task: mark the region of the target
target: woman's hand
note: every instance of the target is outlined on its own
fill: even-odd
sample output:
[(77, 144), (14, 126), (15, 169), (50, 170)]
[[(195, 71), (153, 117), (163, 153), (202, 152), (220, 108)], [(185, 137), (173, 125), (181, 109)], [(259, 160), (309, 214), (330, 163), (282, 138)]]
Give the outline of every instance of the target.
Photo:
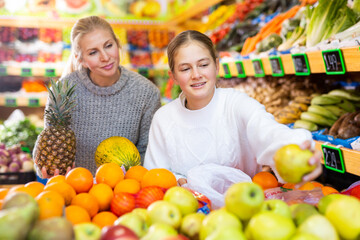
[(178, 181), (177, 180), (179, 186), (183, 186), (182, 185), (187, 183), (187, 180), (184, 178), (179, 178)]
[(313, 171), (308, 174), (304, 175), (301, 183), (297, 184), (297, 186), (301, 186), (302, 185), (306, 182), (316, 179), (317, 177), (321, 175), (322, 171), (322, 167), (321, 162), (322, 155), (321, 151), (313, 149), (312, 150), (311, 142), (307, 140), (308, 141), (303, 142), (300, 146), (301, 149), (307, 149), (311, 150), (314, 154), (313, 155), (308, 161), (309, 165), (315, 165), (316, 167)]
[[(41, 170), (42, 178), (47, 179), (52, 177), (55, 176), (59, 175), (59, 169), (55, 169), (54, 174), (55, 175), (48, 175), (47, 170), (44, 165)], [(74, 162), (73, 167), (68, 166), (70, 167), (68, 167), (65, 175), (73, 168), (75, 167), (75, 163)]]

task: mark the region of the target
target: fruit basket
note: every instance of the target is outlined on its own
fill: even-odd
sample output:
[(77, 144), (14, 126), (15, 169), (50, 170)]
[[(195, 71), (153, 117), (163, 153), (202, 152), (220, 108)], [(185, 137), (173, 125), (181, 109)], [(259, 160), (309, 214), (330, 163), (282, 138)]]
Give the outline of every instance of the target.
[(0, 173), (0, 185), (7, 184), (23, 184), (27, 183), (31, 181), (35, 181), (36, 179), (36, 175), (34, 171), (31, 171), (27, 172), (12, 172)]

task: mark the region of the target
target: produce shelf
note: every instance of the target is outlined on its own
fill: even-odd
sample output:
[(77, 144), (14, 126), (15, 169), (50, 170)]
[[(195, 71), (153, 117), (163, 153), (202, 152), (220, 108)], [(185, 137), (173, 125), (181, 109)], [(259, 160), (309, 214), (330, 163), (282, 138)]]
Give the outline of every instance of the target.
[[(360, 151), (356, 151), (348, 148), (341, 147), (340, 149), (342, 153), (344, 162), (345, 171), (352, 174), (359, 176), (360, 176)], [(315, 148), (318, 150), (322, 151), (321, 145), (325, 143), (321, 141), (315, 141)], [(327, 145), (329, 146), (336, 147), (335, 145), (329, 144)], [(324, 159), (322, 159), (322, 163), (324, 164)]]
[(33, 76), (38, 77), (46, 76), (47, 77), (57, 77), (61, 75), (62, 71), (62, 67), (54, 67), (50, 66), (46, 67), (47, 66), (41, 67), (35, 67), (30, 65), (28, 66), (21, 66), (7, 65), (3, 65), (1, 66), (0, 67), (0, 71), (1, 75), (16, 76), (20, 76), (29, 77)]
[(0, 106), (11, 107), (44, 107), (47, 101), (47, 96), (44, 96), (44, 94), (40, 94), (42, 95), (40, 96), (36, 94), (32, 95), (33, 94), (24, 94), (21, 96), (9, 93), (4, 93), (0, 94)]
[[(360, 62), (357, 60), (360, 58), (360, 54), (359, 46), (354, 47), (340, 48), (344, 62), (345, 72), (356, 72), (360, 71)], [(306, 52), (305, 54), (307, 57), (310, 71), (308, 75), (315, 73), (326, 73), (325, 65), (323, 57), (322, 51), (313, 51), (311, 52)], [(283, 54), (278, 56), (280, 57), (282, 62), (285, 75), (290, 74), (296, 74), (295, 71), (292, 54)], [(251, 59), (244, 59), (242, 61), (246, 75), (247, 76), (255, 76), (255, 72), (253, 63)], [(265, 75), (273, 75), (269, 57), (265, 58), (261, 58)], [(235, 65), (235, 60), (231, 61), (228, 62), (230, 73), (228, 76), (237, 77), (238, 75), (238, 71)], [(225, 77), (225, 72), (222, 66), (219, 74), (221, 77)]]

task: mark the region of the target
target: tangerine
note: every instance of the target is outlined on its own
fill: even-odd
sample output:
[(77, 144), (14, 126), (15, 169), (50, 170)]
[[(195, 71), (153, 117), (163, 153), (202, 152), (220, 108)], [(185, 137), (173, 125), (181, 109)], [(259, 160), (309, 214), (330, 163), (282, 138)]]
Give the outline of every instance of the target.
[(142, 179), (145, 174), (145, 173), (149, 170), (144, 167), (140, 165), (136, 165), (138, 166), (134, 166), (130, 167), (128, 171), (126, 171), (125, 175), (125, 179), (134, 179), (138, 181), (139, 182), (141, 182)]
[(143, 188), (149, 186), (158, 186), (167, 189), (174, 186), (177, 186), (177, 181), (175, 175), (170, 171), (164, 168), (155, 168), (147, 171), (141, 181), (141, 188)]
[(2, 199), (0, 199), (0, 209), (1, 211), (4, 200)]
[(40, 194), (36, 196), (35, 200), (37, 200), (41, 198), (49, 198), (53, 200), (54, 201), (59, 202), (57, 203), (63, 206), (65, 205), (65, 201), (63, 196), (59, 193), (53, 190), (44, 190), (44, 191), (40, 193)]
[(27, 192), (32, 196), (35, 198), (36, 196), (42, 192), (45, 186), (43, 185), (45, 184), (35, 181), (31, 181), (24, 185), (25, 188), (27, 188)]
[(47, 219), (53, 217), (61, 217), (63, 214), (63, 209), (64, 205), (59, 203), (59, 200), (48, 195), (40, 195), (40, 197), (37, 197), (36, 200), (39, 206), (39, 218), (40, 220)]
[(117, 183), (114, 189), (114, 194), (121, 192), (126, 192), (130, 193), (135, 194), (139, 191), (141, 187), (139, 182), (137, 180), (133, 179), (124, 179)]
[(338, 193), (340, 192), (336, 189), (332, 187), (328, 186), (323, 186), (321, 189), (324, 196), (334, 193)]
[(98, 203), (99, 207), (99, 211), (103, 211), (111, 209), (110, 208), (110, 204), (114, 195), (112, 188), (108, 185), (104, 183), (100, 183), (93, 185), (93, 187), (89, 190), (89, 194), (93, 195), (96, 199)]
[(6, 196), (10, 189), (8, 188), (0, 188), (0, 200), (3, 200)]
[(261, 171), (254, 175), (254, 176), (252, 179), (253, 182), (261, 186), (263, 190), (270, 189), (268, 188), (273, 188), (277, 187), (279, 183), (278, 182), (277, 178), (271, 173), (266, 171)]
[(280, 187), (287, 189), (294, 189), (295, 188), (295, 184), (293, 183), (286, 183), (284, 184)]
[(82, 167), (77, 167), (72, 169), (66, 174), (65, 178), (66, 182), (72, 186), (76, 192), (77, 194), (82, 193), (88, 192), (92, 186), (93, 184), (93, 176), (91, 172), (87, 169)]
[(76, 205), (84, 208), (89, 213), (90, 217), (92, 217), (96, 215), (98, 213), (99, 209), (99, 205), (95, 197), (92, 195), (88, 193), (79, 193), (81, 194), (77, 194), (73, 199), (72, 198), (71, 205)]
[(60, 182), (55, 182), (45, 185), (44, 190), (53, 190), (57, 192), (62, 195), (65, 201), (65, 205), (67, 206), (70, 205), (73, 198), (74, 196), (75, 198), (76, 193), (72, 186), (64, 181), (58, 181)]
[(93, 223), (97, 225), (101, 228), (105, 227), (106, 226), (110, 226), (114, 224), (114, 223), (118, 218), (115, 214), (109, 211), (102, 211), (95, 215), (92, 219), (92, 223)]
[(75, 205), (70, 205), (65, 208), (65, 217), (74, 225), (81, 223), (87, 222), (91, 222), (91, 219), (89, 213), (83, 208), (79, 206)]
[(118, 182), (124, 179), (124, 173), (121, 167), (115, 163), (111, 162), (112, 163), (105, 163), (100, 166), (97, 170), (95, 174), (96, 182), (99, 183), (104, 183), (108, 185), (113, 189)]
[(305, 183), (299, 187), (299, 190), (309, 190), (307, 191), (312, 190), (319, 186), (315, 186), (319, 184), (315, 184), (312, 182), (307, 182)]
[(58, 175), (54, 176), (48, 179), (47, 183), (45, 184), (48, 185), (55, 182), (63, 182), (61, 181), (65, 182), (66, 180), (64, 175)]

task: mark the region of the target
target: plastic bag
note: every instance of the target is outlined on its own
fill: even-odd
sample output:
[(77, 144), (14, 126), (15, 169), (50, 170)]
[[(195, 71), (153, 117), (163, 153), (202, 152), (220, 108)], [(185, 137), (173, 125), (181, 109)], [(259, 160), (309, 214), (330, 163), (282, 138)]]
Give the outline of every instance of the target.
[(183, 187), (187, 187), (203, 194), (210, 199), (211, 203), (211, 208), (216, 209), (224, 206), (224, 195), (227, 189), (233, 184), (239, 182), (252, 182), (251, 178), (246, 174), (240, 170), (235, 168), (214, 164), (205, 164), (194, 167), (187, 172), (187, 184), (183, 185)]

